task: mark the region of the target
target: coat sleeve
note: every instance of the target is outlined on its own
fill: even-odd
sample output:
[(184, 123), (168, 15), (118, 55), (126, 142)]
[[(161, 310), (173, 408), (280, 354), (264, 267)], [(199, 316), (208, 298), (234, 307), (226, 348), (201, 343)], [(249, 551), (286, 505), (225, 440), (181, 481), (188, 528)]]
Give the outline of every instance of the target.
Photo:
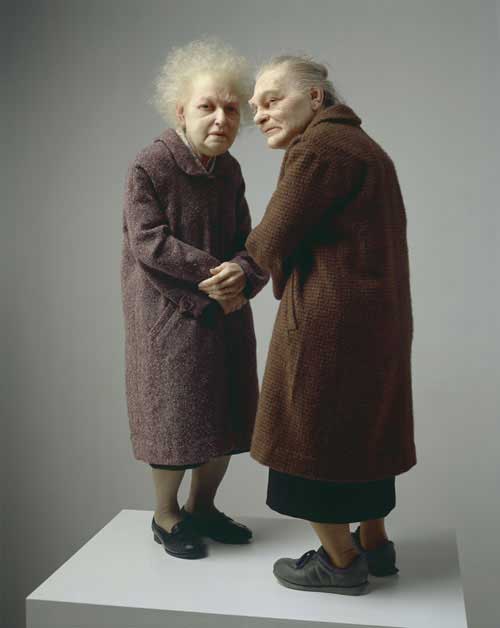
[(196, 289), (198, 283), (211, 276), (209, 269), (220, 264), (220, 260), (206, 252), (190, 245), (177, 238), (172, 234), (164, 212), (160, 207), (152, 182), (147, 172), (140, 165), (134, 164), (130, 169), (127, 179), (125, 202), (125, 222), (128, 233), (132, 251), (137, 260), (148, 267), (177, 279), (190, 283)]
[[(334, 203), (347, 196), (351, 187), (352, 172), (356, 167), (355, 159), (340, 152), (321, 156), (299, 142), (291, 147), (290, 152), (286, 155), (278, 185), (270, 200), (261, 223), (251, 232), (246, 242), (247, 249), (258, 264), (271, 273), (273, 281), (273, 291), (276, 298), (281, 298), (287, 279), (293, 268), (293, 256), (301, 244), (310, 238), (315, 228), (319, 226), (327, 211)], [(352, 165), (348, 162), (353, 159)]]
[(236, 211), (236, 232), (234, 246), (236, 252), (230, 261), (238, 263), (246, 274), (246, 284), (242, 294), (248, 299), (253, 298), (265, 286), (269, 279), (269, 273), (260, 268), (245, 248), (245, 242), (251, 230), (251, 219), (249, 210), (245, 195), (245, 184), (242, 178), (238, 192)]

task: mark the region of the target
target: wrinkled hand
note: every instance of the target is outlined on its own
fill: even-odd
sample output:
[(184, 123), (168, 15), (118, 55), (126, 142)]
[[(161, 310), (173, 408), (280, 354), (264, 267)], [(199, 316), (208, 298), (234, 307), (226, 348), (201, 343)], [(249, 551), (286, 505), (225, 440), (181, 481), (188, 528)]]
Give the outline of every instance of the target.
[(234, 262), (223, 262), (218, 266), (209, 270), (214, 276), (203, 281), (198, 284), (198, 288), (205, 293), (211, 298), (217, 300), (226, 315), (240, 308), (247, 303), (247, 299), (243, 296), (242, 292), (246, 284), (246, 276), (240, 265)]
[(216, 267), (209, 270), (214, 276), (204, 280), (198, 284), (198, 288), (206, 293), (210, 297), (219, 300), (232, 298), (241, 293), (245, 286), (246, 282), (246, 276), (240, 265), (234, 262), (224, 262)]

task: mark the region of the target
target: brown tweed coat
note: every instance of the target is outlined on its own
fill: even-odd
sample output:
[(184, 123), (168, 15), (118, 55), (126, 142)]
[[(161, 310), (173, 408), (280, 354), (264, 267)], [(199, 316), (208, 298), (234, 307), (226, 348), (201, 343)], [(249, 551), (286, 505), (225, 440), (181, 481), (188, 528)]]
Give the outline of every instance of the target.
[(281, 300), (270, 345), (251, 448), (252, 457), (275, 470), (312, 479), (346, 482), (372, 481), (405, 472), (416, 463), (412, 406), (411, 367), (412, 320), (405, 210), (394, 165), (383, 149), (360, 128), (361, 120), (346, 105), (335, 105), (319, 112), (304, 131), (286, 149), (277, 186), (261, 222), (250, 234), (245, 245), (258, 264), (272, 274), (274, 295)]
[(197, 288), (198, 283), (211, 276), (209, 269), (227, 260), (240, 263), (246, 275), (245, 295), (250, 298), (259, 292), (270, 276), (258, 267), (246, 251), (244, 243), (252, 227), (239, 163), (228, 152), (216, 158), (214, 172), (208, 173), (173, 129), (169, 129), (137, 155), (128, 172), (123, 217), (123, 250), (121, 272), (126, 348), (126, 394), (133, 451), (136, 458), (150, 463), (180, 465), (202, 462), (232, 451), (248, 451), (257, 407), (258, 385), (256, 362), (256, 342), (250, 304), (226, 316), (219, 304)]

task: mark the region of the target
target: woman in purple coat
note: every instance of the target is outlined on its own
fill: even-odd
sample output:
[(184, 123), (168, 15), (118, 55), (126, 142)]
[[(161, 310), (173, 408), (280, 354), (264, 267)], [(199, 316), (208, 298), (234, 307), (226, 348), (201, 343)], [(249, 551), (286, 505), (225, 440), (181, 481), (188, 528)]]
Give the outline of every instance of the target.
[[(172, 51), (157, 82), (156, 104), (161, 114), (177, 128), (169, 128), (137, 155), (128, 172), (123, 217), (123, 252), (121, 273), (126, 347), (126, 395), (134, 457), (152, 465), (157, 502), (152, 524), (154, 538), (169, 554), (182, 558), (198, 558), (207, 555), (203, 535), (227, 543), (245, 543), (251, 538), (251, 531), (215, 508), (214, 498), (232, 454), (249, 451), (258, 397), (255, 332), (249, 300), (263, 288), (269, 277), (251, 258), (243, 245), (252, 228), (240, 166), (228, 151), (236, 136), (252, 86), (245, 61), (217, 42), (203, 40)], [(190, 496), (182, 509), (178, 509), (178, 490), (186, 469), (193, 469)]]

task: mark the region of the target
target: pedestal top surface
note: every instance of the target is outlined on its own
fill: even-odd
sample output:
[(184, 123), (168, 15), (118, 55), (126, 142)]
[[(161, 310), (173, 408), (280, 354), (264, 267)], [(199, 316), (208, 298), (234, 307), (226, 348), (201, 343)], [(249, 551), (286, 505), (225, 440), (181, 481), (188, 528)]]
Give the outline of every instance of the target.
[(198, 560), (184, 560), (171, 557), (152, 538), (151, 526), (152, 511), (123, 510), (27, 598), (32, 600), (231, 615), (323, 622), (332, 622), (412, 628), (466, 628), (464, 603), (454, 530), (439, 528), (414, 531), (390, 531), (396, 546), (399, 575), (383, 579), (370, 576), (369, 594), (353, 597), (334, 594), (296, 591), (280, 586), (272, 572), (273, 561), (284, 556), (296, 558), (308, 549), (320, 547), (317, 538), (308, 522), (286, 518), (237, 517), (254, 531), (254, 540), (248, 545), (234, 546), (208, 541), (209, 556)]

